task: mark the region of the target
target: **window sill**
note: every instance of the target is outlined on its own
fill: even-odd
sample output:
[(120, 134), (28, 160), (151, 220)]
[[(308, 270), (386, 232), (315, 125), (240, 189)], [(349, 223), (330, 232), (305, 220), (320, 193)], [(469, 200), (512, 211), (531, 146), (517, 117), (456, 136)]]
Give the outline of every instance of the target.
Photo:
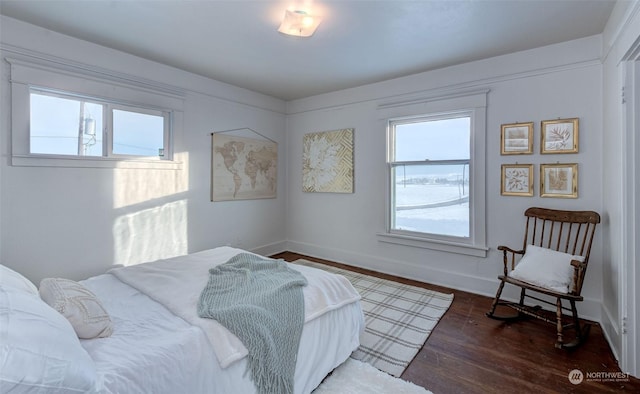
[(12, 155), (12, 166), (39, 167), (62, 167), (85, 168), (114, 168), (137, 169), (149, 169), (178, 170), (182, 170), (182, 162), (169, 160), (149, 159), (142, 158), (138, 159), (109, 158), (103, 157), (87, 157), (65, 156), (43, 155)]
[(426, 239), (418, 237), (398, 234), (386, 233), (378, 233), (377, 235), (378, 241), (388, 243), (434, 250), (480, 257), (486, 257), (489, 248), (482, 246), (472, 245), (449, 241), (442, 240)]

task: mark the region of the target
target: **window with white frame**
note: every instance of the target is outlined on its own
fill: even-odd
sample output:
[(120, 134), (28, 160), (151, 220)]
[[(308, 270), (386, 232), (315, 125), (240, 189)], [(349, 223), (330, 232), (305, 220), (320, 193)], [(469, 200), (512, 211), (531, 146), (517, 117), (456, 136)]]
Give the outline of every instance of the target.
[(436, 238), (459, 238), (465, 240), (470, 237), (469, 183), (471, 119), (471, 113), (455, 113), (394, 120), (389, 122), (390, 210), (390, 231), (418, 236), (424, 236)]
[(486, 91), (454, 93), (445, 97), (430, 97), (403, 103), (392, 103), (381, 105), (378, 112), (387, 125), (387, 177), (386, 232), (378, 234), (379, 241), (484, 257), (488, 249), (485, 244), (485, 147)]
[(30, 126), (29, 145), (31, 154), (94, 156), (114, 157), (123, 156), (152, 157), (164, 158), (164, 152), (168, 150), (169, 112), (123, 105), (98, 99), (75, 96), (65, 92), (55, 92), (32, 88), (30, 94)]
[(83, 65), (50, 62), (44, 59), (27, 59), (5, 58), (11, 64), (12, 104), (12, 165), (25, 166), (41, 166), (180, 169), (183, 164), (173, 158), (176, 129), (181, 129), (183, 100), (182, 92), (174, 90), (170, 86)]

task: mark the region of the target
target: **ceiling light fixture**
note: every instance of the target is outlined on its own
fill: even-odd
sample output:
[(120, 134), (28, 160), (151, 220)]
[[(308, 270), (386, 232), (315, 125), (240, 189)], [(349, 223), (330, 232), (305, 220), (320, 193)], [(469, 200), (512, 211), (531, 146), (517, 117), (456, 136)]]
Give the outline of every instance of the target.
[(292, 11), (286, 10), (284, 18), (278, 30), (280, 32), (284, 34), (301, 37), (308, 37), (314, 34), (322, 19), (321, 17), (311, 15), (304, 11), (298, 11), (300, 10)]

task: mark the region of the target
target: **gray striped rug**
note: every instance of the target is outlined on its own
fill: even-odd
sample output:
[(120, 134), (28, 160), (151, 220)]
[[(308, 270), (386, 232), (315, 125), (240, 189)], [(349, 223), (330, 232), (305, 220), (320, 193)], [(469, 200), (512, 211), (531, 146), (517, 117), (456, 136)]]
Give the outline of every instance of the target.
[(301, 259), (293, 263), (317, 268), (345, 276), (362, 296), (361, 303), (365, 317), (365, 330), (360, 339), (361, 345), (350, 357), (367, 363), (394, 376), (399, 377), (424, 344), (433, 329), (443, 314), (447, 311), (453, 300), (453, 294), (445, 294), (417, 287), (407, 285)]

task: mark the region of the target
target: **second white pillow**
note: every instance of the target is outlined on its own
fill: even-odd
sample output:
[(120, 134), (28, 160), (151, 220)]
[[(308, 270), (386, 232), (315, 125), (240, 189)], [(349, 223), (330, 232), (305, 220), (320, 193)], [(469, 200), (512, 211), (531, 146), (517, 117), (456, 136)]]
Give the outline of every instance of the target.
[(40, 296), (45, 302), (69, 320), (79, 338), (84, 339), (88, 339), (111, 336), (113, 329), (111, 319), (101, 303), (93, 293), (81, 284), (72, 280), (57, 278), (46, 278), (41, 281), (39, 290)]
[(513, 271), (509, 273), (509, 276), (541, 287), (564, 293), (568, 293), (572, 282), (574, 271), (574, 267), (570, 264), (572, 260), (584, 261), (584, 257), (556, 251), (532, 245), (527, 245), (526, 252)]

